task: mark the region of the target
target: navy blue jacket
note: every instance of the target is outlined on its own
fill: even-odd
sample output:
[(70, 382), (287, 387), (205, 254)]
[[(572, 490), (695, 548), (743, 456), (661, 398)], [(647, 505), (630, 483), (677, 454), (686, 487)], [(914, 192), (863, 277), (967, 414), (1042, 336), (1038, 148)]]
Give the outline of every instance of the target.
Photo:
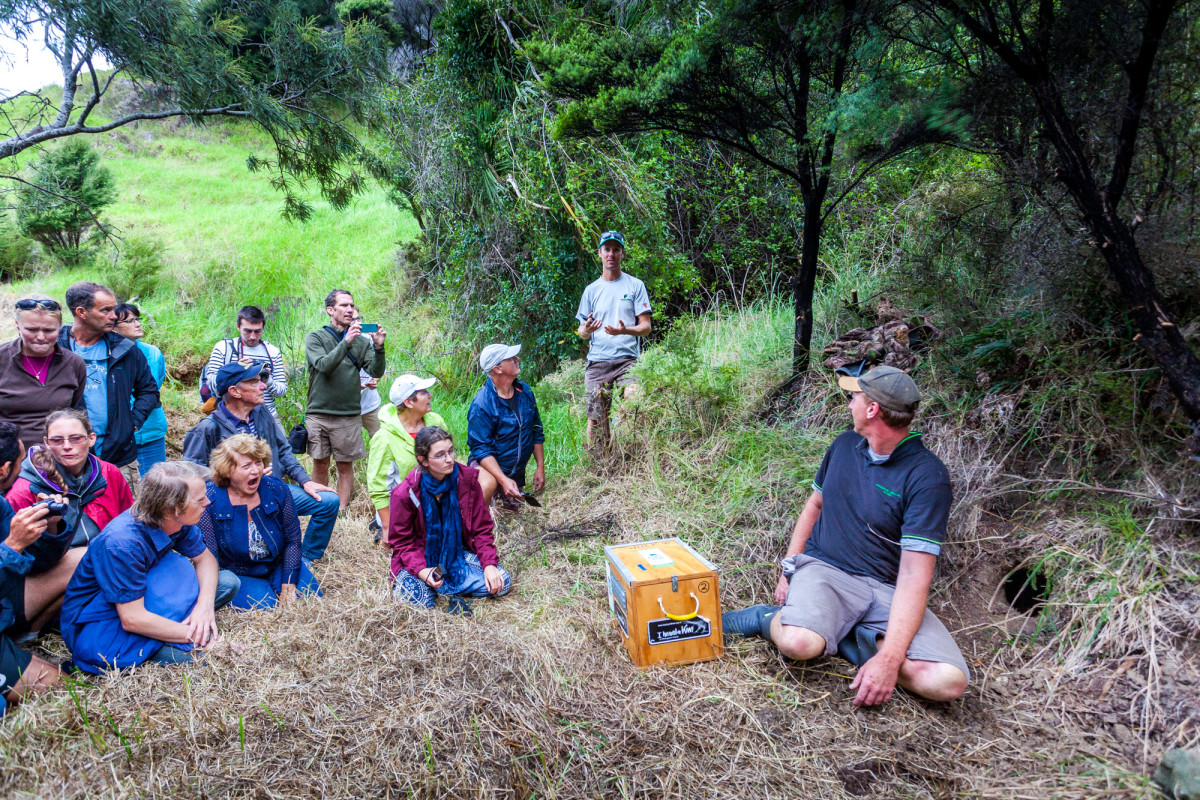
[(480, 462), (489, 455), (496, 458), (502, 472), (520, 486), (524, 486), (526, 465), (533, 453), (533, 446), (544, 442), (543, 428), (533, 392), (528, 385), (520, 381), (514, 381), (515, 396), (519, 398), (516, 415), (504, 399), (499, 396), (489, 377), (473, 399), (468, 412), (468, 440), (471, 460)]
[(14, 513), (12, 508), (4, 498), (0, 495), (0, 634), (16, 623), (17, 616), (15, 603), (17, 599), (13, 590), (18, 587), (30, 569), (34, 561), (33, 557), (27, 553), (18, 553), (3, 543), (8, 537), (10, 523)]
[(226, 569), (242, 576), (270, 579), (278, 576), (280, 583), (273, 586), (278, 593), (280, 584), (298, 584), (301, 563), (301, 532), (290, 489), (280, 480), (264, 475), (258, 488), (260, 504), (252, 513), (269, 556), (257, 561), (250, 555), (248, 520), (244, 511), (238, 514), (230, 501), (228, 490), (208, 481), (206, 489), (210, 503), (198, 524), (207, 547), (215, 556), (221, 569)]
[[(160, 406), (159, 387), (150, 370), (147, 360), (134, 341), (110, 331), (104, 335), (108, 348), (107, 406), (107, 429), (104, 439), (102, 459), (118, 466), (125, 466), (137, 458), (137, 446), (134, 435), (154, 409)], [(62, 325), (57, 341), (64, 350), (73, 351), (71, 325)]]

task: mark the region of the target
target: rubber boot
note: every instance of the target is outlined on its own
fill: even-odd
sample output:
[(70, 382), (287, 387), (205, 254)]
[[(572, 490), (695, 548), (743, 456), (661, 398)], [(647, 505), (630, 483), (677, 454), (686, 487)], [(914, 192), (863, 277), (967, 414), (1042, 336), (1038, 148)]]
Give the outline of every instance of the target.
[(839, 643), (837, 650), (839, 656), (860, 667), (864, 664), (878, 652), (877, 631), (856, 625)]
[(766, 639), (770, 640), (770, 622), (780, 607), (771, 605), (759, 604), (745, 609), (727, 612), (722, 615), (722, 623), (723, 633), (727, 642), (730, 637), (747, 637), (760, 636)]

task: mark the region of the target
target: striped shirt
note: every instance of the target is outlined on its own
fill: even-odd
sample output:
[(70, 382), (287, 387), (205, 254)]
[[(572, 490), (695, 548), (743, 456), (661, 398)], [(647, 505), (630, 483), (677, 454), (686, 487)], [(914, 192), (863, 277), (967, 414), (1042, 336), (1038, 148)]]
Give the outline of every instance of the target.
[(270, 373), (267, 383), (265, 404), (273, 415), (277, 413), (275, 409), (274, 399), (285, 395), (287, 390), (287, 378), (281, 353), (278, 348), (264, 341), (254, 347), (246, 348), (240, 338), (224, 338), (214, 345), (210, 357), (201, 375), (201, 385), (207, 385), (215, 396), (217, 373), (222, 366), (243, 358), (249, 358), (269, 365)]

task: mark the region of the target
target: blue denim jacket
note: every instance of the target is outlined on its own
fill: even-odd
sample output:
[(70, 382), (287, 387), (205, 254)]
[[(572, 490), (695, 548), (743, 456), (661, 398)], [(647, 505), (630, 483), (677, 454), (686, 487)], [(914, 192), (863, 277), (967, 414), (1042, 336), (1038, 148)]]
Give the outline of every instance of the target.
[(533, 392), (528, 385), (520, 381), (514, 382), (514, 389), (519, 400), (516, 415), (499, 395), (489, 377), (473, 399), (468, 414), (468, 440), (471, 460), (480, 461), (489, 456), (495, 457), (503, 473), (512, 479), (520, 486), (524, 486), (526, 464), (532, 455), (534, 445), (544, 443), (543, 429)]
[(259, 486), (260, 505), (251, 512), (269, 555), (266, 559), (254, 559), (249, 552), (249, 533), (248, 520), (244, 510), (238, 513), (230, 501), (228, 490), (209, 481), (206, 488), (210, 502), (199, 524), (206, 546), (215, 556), (221, 569), (227, 569), (241, 576), (271, 579), (278, 576), (281, 584), (297, 584), (300, 571), (300, 528), (290, 490), (283, 482), (271, 476), (263, 476)]

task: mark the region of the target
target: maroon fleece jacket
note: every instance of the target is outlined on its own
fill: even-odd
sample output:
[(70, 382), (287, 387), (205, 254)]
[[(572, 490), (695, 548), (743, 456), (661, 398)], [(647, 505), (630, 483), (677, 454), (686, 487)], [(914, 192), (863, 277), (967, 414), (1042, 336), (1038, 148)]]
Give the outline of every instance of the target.
[[(392, 548), (391, 575), (394, 580), (401, 570), (406, 570), (415, 577), (428, 566), (425, 556), (426, 535), (422, 511), (417, 506), (421, 499), (420, 471), (417, 467), (390, 494), (390, 520), (387, 536), (388, 542)], [(462, 520), (464, 549), (477, 555), (482, 567), (499, 566), (499, 560), (493, 537), (494, 522), (484, 502), (477, 469), (459, 463), (458, 498)]]

